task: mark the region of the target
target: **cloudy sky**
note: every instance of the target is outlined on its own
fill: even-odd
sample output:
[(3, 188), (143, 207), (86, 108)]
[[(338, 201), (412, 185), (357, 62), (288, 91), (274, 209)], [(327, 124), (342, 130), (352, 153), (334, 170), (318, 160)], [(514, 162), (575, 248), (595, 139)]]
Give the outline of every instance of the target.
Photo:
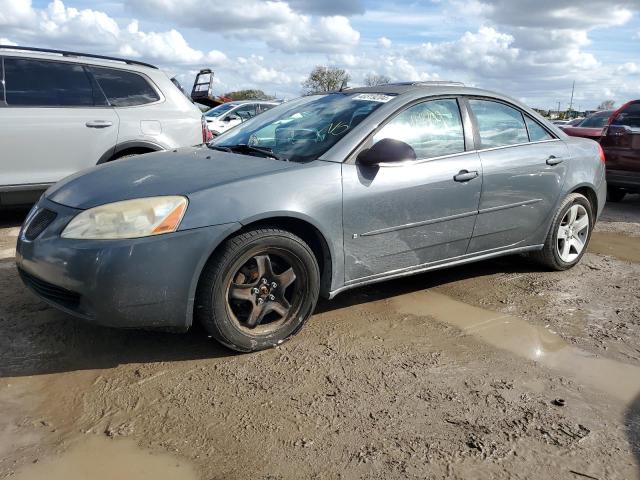
[(573, 79), (576, 83), (575, 107), (593, 108), (604, 99), (614, 99), (618, 105), (627, 99), (640, 98), (640, 0), (241, 0), (0, 0), (0, 43), (59, 48), (131, 57), (156, 63), (190, 87), (196, 70), (206, 66), (215, 69), (219, 92), (244, 88), (259, 88), (283, 98), (299, 96), (302, 82), (314, 65), (333, 65), (348, 69), (354, 86), (370, 73), (384, 74), (394, 80), (455, 80), (485, 88), (500, 90), (539, 108), (556, 108), (558, 100), (567, 109)]

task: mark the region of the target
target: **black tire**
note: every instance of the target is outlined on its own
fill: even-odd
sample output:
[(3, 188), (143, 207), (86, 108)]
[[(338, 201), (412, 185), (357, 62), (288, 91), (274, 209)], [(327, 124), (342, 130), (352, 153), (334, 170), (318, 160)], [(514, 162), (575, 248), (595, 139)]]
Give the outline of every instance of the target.
[(613, 202), (621, 202), (624, 198), (626, 196), (626, 192), (620, 188), (616, 187), (608, 186), (607, 191), (607, 200)]
[[(217, 341), (231, 349), (242, 352), (258, 351), (278, 345), (299, 331), (314, 311), (319, 294), (320, 282), (320, 273), (317, 261), (312, 251), (304, 241), (290, 232), (274, 228), (261, 228), (239, 234), (225, 242), (207, 263), (201, 276), (196, 294), (195, 317)], [(249, 326), (255, 308), (264, 311), (276, 307), (283, 311), (286, 305), (290, 305), (287, 314), (283, 315), (273, 310), (261, 315), (256, 324)], [(282, 279), (281, 286), (271, 280), (280, 280), (290, 271), (294, 273), (292, 282), (281, 288), (287, 282)], [(235, 290), (254, 295), (250, 298), (231, 298)], [(264, 295), (252, 291), (266, 288), (270, 290)], [(260, 281), (266, 277), (270, 277), (264, 286)], [(269, 262), (264, 274), (265, 256)], [(263, 267), (261, 275), (258, 258)]]
[[(586, 251), (590, 240), (594, 224), (594, 218), (592, 206), (586, 197), (577, 193), (572, 193), (567, 196), (561, 204), (553, 219), (542, 250), (532, 252), (532, 258), (551, 270), (562, 271), (573, 267), (579, 262)], [(559, 228), (563, 219), (571, 207), (577, 204), (582, 205), (586, 210), (588, 217), (588, 231), (584, 243), (584, 247), (577, 257), (571, 261), (567, 262), (562, 259), (558, 250), (558, 234)]]

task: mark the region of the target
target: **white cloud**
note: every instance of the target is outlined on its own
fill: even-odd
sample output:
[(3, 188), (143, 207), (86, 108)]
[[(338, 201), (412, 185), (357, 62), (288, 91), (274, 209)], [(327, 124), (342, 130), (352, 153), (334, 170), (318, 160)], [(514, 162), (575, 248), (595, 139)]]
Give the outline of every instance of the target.
[(30, 0), (0, 0), (0, 25), (12, 35), (19, 43), (54, 46), (78, 51), (80, 45), (93, 53), (109, 53), (174, 64), (205, 64), (215, 66), (224, 63), (227, 59), (225, 54), (216, 50), (205, 52), (192, 48), (186, 41), (180, 32), (173, 29), (163, 32), (145, 32), (140, 30), (138, 22), (134, 20), (125, 29), (121, 28), (115, 20), (103, 12), (91, 9), (80, 10), (72, 7), (68, 7), (60, 0), (54, 0), (44, 9), (37, 9), (32, 7)]
[(383, 37), (378, 38), (377, 43), (378, 46), (384, 48), (390, 48), (392, 44), (392, 41), (386, 37), (383, 36)]
[(0, 45), (11, 46), (15, 46), (18, 45), (14, 42), (13, 42), (7, 38), (3, 37), (0, 37)]
[(358, 44), (361, 34), (352, 27), (348, 18), (342, 15), (324, 16), (313, 16), (295, 12), (287, 2), (279, 1), (244, 0), (240, 9), (236, 3), (216, 0), (184, 0), (180, 2), (174, 2), (167, 0), (130, 0), (127, 5), (130, 9), (158, 19), (170, 18), (180, 26), (197, 28), (206, 32), (220, 33), (244, 40), (260, 40), (270, 47), (287, 53), (312, 52), (337, 52), (349, 50)]

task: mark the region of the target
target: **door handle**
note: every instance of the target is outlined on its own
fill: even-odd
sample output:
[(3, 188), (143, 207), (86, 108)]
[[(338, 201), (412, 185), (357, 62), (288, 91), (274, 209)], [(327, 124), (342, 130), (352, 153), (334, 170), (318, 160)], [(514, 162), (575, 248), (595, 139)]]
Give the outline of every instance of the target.
[(552, 166), (557, 165), (563, 162), (563, 160), (562, 158), (558, 158), (553, 155), (547, 158), (546, 163), (546, 164)]
[(466, 182), (471, 180), (479, 176), (479, 175), (478, 171), (474, 171), (462, 170), (460, 172), (453, 177), (454, 181), (459, 182)]
[(85, 123), (86, 127), (91, 128), (106, 128), (111, 126), (114, 124), (110, 121), (99, 120), (95, 120), (93, 121), (89, 121)]

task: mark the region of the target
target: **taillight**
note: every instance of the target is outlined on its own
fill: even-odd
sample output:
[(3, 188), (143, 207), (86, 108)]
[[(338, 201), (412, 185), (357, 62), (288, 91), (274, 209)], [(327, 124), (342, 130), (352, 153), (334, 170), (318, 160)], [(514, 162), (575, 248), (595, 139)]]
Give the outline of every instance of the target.
[(606, 163), (606, 158), (605, 153), (601, 145), (599, 144), (598, 143), (599, 155), (600, 159), (602, 163)]
[(207, 122), (204, 116), (203, 115), (201, 119), (202, 135), (203, 143), (207, 143), (213, 139), (213, 135), (211, 131), (209, 130)]

